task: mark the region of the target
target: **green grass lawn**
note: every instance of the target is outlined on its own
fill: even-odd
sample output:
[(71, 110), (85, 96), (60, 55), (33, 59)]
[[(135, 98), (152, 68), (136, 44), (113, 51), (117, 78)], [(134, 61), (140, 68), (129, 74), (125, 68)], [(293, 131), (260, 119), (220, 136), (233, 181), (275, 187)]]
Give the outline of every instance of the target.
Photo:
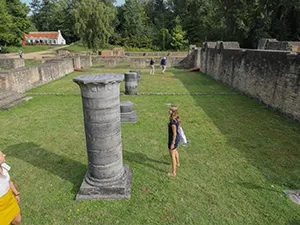
[(15, 46), (4, 47), (6, 48), (4, 49), (10, 53), (18, 53), (18, 51), (19, 49), (23, 51), (24, 54), (34, 52), (44, 51), (52, 48), (56, 46), (49, 46), (37, 45), (29, 46), (25, 45), (27, 46), (22, 45), (21, 47)]
[[(138, 92), (147, 92), (147, 95), (125, 96), (121, 94), (120, 101), (133, 101), (135, 110), (139, 117), (137, 124), (121, 124), (122, 133), (123, 161), (133, 169), (132, 191), (130, 199), (114, 201), (89, 201), (75, 202), (75, 198), (87, 168), (87, 161), (80, 91), (78, 85), (72, 82), (72, 77), (84, 74), (77, 72), (27, 92), (27, 96), (34, 95), (33, 99), (9, 111), (0, 111), (0, 122), (1, 126), (0, 147), (7, 156), (7, 162), (12, 168), (10, 172), (11, 177), (21, 194), (22, 224), (28, 225), (81, 224), (201, 224), (262, 224), (291, 225), (300, 223), (299, 206), (292, 202), (282, 191), (288, 189), (300, 189), (300, 124), (285, 119), (266, 107), (230, 89), (199, 73), (170, 69), (164, 74), (149, 75), (149, 70), (142, 70), (142, 80), (138, 85)], [(169, 103), (178, 105), (186, 135), (191, 142), (189, 146), (179, 148), (181, 166), (177, 171), (177, 178), (168, 177), (166, 173), (171, 171), (170, 159), (167, 147), (167, 137), (168, 107)], [(126, 73), (128, 69), (110, 69), (89, 69), (88, 73)], [(181, 93), (180, 95), (166, 94), (156, 95), (157, 92)], [(202, 95), (184, 95), (188, 92), (202, 92)], [(121, 82), (121, 92), (124, 92), (124, 82)]]
[(25, 59), (25, 66), (38, 66), (42, 64), (42, 62), (41, 61), (37, 61), (29, 59)]
[(84, 52), (88, 52), (92, 50), (90, 50), (86, 47), (85, 47), (81, 44), (77, 44), (75, 43), (70, 45), (69, 46), (62, 49), (60, 50), (69, 50), (67, 51), (75, 53)]

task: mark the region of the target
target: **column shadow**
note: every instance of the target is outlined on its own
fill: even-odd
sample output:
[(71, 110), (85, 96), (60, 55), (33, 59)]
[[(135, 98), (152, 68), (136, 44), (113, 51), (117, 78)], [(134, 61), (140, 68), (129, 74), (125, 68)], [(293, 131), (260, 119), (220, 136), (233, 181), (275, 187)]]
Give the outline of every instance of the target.
[(156, 170), (160, 172), (164, 173), (167, 171), (157, 168), (159, 167), (154, 164), (159, 164), (170, 165), (170, 163), (165, 162), (156, 160), (148, 157), (146, 154), (133, 152), (126, 152), (124, 155), (124, 157), (127, 161), (149, 167), (150, 168)]
[(84, 176), (87, 170), (87, 165), (80, 163), (62, 155), (58, 155), (48, 150), (42, 148), (36, 144), (32, 142), (20, 143), (15, 145), (11, 145), (2, 151), (9, 157), (10, 156), (17, 158), (34, 166), (38, 168), (46, 171), (58, 176), (62, 179), (72, 183), (73, 184), (72, 193), (76, 195), (82, 182)]

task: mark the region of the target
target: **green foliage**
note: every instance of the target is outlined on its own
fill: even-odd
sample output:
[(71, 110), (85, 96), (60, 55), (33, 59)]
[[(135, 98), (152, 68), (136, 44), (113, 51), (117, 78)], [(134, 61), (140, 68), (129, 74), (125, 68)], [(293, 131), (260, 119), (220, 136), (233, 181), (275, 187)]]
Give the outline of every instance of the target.
[(145, 15), (140, 2), (136, 0), (126, 0), (124, 6), (123, 5), (124, 11), (123, 15), (124, 17), (124, 21), (122, 25), (122, 36), (124, 37), (128, 37), (139, 36), (144, 34), (145, 24)]
[[(68, 43), (77, 41), (81, 39), (92, 48), (103, 47), (109, 44), (125, 46), (133, 48), (150, 48), (162, 50), (179, 49), (186, 45), (185, 38), (191, 44), (201, 45), (205, 41), (238, 41), (242, 47), (256, 48), (259, 39), (269, 37), (285, 40), (300, 41), (300, 0), (276, 0), (272, 1), (262, 0), (237, 0), (233, 1), (222, 0), (126, 0), (123, 6), (113, 7), (114, 0), (35, 0), (31, 2), (33, 26), (29, 27), (27, 14), (28, 10), (24, 4), (20, 4), (19, 0), (0, 0), (0, 44), (18, 44), (22, 33), (29, 30), (49, 31), (60, 30)], [(181, 20), (181, 30), (176, 19), (177, 15)]]
[(152, 40), (148, 37), (144, 35), (140, 36), (135, 36), (123, 38), (121, 40), (121, 45), (126, 47), (137, 48), (152, 48)]
[(75, 29), (76, 33), (80, 38), (83, 44), (90, 49), (96, 50), (107, 45), (110, 37), (112, 36), (113, 32), (112, 22), (113, 22), (115, 14), (115, 10), (112, 8), (107, 6), (103, 3), (96, 0), (83, 0), (77, 2), (75, 8), (71, 11), (75, 19)]
[(71, 12), (74, 7), (75, 1), (73, 0), (34, 0), (30, 3), (32, 11), (32, 20), (35, 26), (38, 31), (55, 31), (60, 30), (62, 34), (68, 43), (76, 41), (80, 38), (75, 34), (74, 25), (75, 22), (74, 17)]
[(7, 10), (6, 4), (6, 0), (0, 0), (0, 39), (0, 45), (2, 46), (8, 44), (10, 44), (12, 39), (14, 38), (14, 34), (12, 33), (10, 28), (13, 26), (12, 21), (12, 15), (9, 14)]
[(172, 40), (172, 37), (168, 30), (169, 29), (163, 28), (161, 30), (160, 28), (159, 39), (157, 41), (157, 45), (163, 50), (164, 50), (168, 49)]
[(182, 30), (181, 21), (179, 17), (180, 16), (177, 16), (175, 22), (175, 27), (172, 33), (172, 39), (171, 46), (175, 49), (177, 50), (181, 50), (185, 48), (188, 48), (188, 42), (185, 38), (186, 34), (187, 33)]
[(24, 34), (28, 31), (28, 28), (32, 25), (27, 15), (29, 11), (29, 7), (26, 6), (26, 4), (20, 2), (20, 0), (0, 0), (0, 45), (13, 45), (20, 44), (23, 39)]

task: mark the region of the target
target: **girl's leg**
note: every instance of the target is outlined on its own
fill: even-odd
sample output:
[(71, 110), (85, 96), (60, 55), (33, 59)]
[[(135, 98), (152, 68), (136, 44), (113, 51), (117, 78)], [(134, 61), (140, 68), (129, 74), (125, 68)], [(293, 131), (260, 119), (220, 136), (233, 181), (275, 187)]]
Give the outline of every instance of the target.
[(180, 167), (179, 156), (179, 154), (176, 148), (175, 152), (176, 151), (175, 153), (176, 163), (177, 166)]
[(19, 212), (14, 218), (11, 223), (13, 225), (18, 225), (21, 221), (21, 215)]
[(167, 174), (170, 176), (174, 176), (175, 178), (176, 174), (176, 158), (175, 153), (176, 155), (176, 149), (172, 150), (169, 150), (171, 156), (172, 164), (172, 173)]

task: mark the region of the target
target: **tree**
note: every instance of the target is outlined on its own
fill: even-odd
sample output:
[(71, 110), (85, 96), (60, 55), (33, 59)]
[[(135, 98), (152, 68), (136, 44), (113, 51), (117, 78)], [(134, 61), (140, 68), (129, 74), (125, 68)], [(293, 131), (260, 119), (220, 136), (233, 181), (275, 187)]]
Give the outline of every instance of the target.
[(0, 0), (0, 16), (1, 14), (0, 21), (0, 46), (5, 45), (10, 43), (10, 41), (14, 39), (14, 36), (12, 32), (11, 31), (11, 27), (13, 26), (12, 19), (11, 15), (8, 12), (6, 6), (6, 0)]
[(181, 50), (187, 47), (188, 42), (185, 38), (186, 32), (185, 32), (182, 30), (181, 21), (178, 15), (175, 20), (176, 25), (172, 33), (172, 40), (171, 45), (174, 49), (179, 50)]
[(123, 5), (124, 11), (123, 13), (124, 19), (122, 32), (124, 37), (129, 36), (129, 37), (142, 35), (144, 34), (145, 24), (145, 14), (142, 8), (140, 3), (136, 0), (126, 0), (124, 6)]
[(108, 42), (109, 38), (112, 36), (113, 32), (112, 22), (113, 22), (115, 15), (115, 11), (112, 7), (107, 6), (102, 2), (95, 0), (81, 0), (76, 3), (75, 8), (71, 11), (75, 19), (75, 32), (80, 38), (83, 44), (89, 48), (95, 50), (99, 49), (100, 47), (104, 47)]
[(28, 30), (31, 25), (30, 19), (27, 16), (29, 9), (26, 5), (20, 2), (20, 0), (0, 0), (0, 16), (1, 14), (0, 21), (0, 45), (9, 45), (20, 44), (23, 39), (24, 35)]
[(62, 34), (68, 43), (71, 42), (79, 40), (75, 32), (74, 27), (75, 21), (73, 16), (71, 13), (72, 9), (74, 9), (75, 5), (75, 0), (34, 0), (30, 3), (32, 11), (32, 20), (35, 26), (38, 31), (55, 31), (60, 30)]

